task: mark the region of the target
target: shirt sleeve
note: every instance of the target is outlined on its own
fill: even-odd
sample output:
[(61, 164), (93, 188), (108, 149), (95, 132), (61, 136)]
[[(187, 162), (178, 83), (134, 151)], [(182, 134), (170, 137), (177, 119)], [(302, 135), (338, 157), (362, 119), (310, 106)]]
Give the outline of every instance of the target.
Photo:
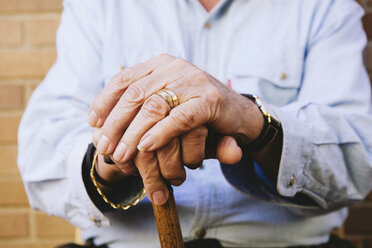
[[(103, 191), (108, 200), (116, 205), (124, 206), (130, 204), (134, 202), (138, 199), (141, 199), (142, 191), (144, 187), (142, 179), (140, 176), (127, 176), (120, 180), (116, 182), (108, 182), (101, 178), (95, 172), (95, 177), (96, 181), (103, 185), (111, 188), (109, 192), (105, 192)], [(82, 175), (86, 190), (90, 198), (98, 209), (103, 213), (115, 211), (119, 210), (113, 207), (104, 200), (102, 196), (98, 193), (97, 189), (91, 179), (90, 172), (92, 167), (95, 151), (96, 150), (93, 144), (90, 144), (85, 154), (82, 166)]]
[(65, 0), (61, 23), (57, 33), (57, 48), (58, 56), (55, 63), (40, 86), (34, 92), (21, 121), (18, 138), (19, 146), (18, 164), (30, 204), (33, 208), (41, 210), (49, 214), (63, 217), (79, 228), (87, 228), (93, 225), (109, 225), (109, 222), (92, 201), (87, 193), (82, 177), (82, 167), (84, 156), (92, 137), (92, 130), (87, 123), (87, 115), (90, 104), (94, 98), (103, 88), (103, 79), (101, 69), (101, 37), (102, 27), (101, 14), (97, 11), (102, 9), (98, 0), (87, 0), (77, 1)]
[[(283, 132), (283, 147), (277, 183), (277, 193), (269, 190), (255, 174), (256, 181), (244, 182), (246, 189), (252, 188), (261, 189), (258, 194), (251, 190), (247, 193), (261, 197), (269, 198), (279, 204), (287, 204), (300, 214), (321, 214), (353, 204), (365, 198), (372, 188), (372, 137), (369, 130), (372, 125), (371, 108), (371, 92), (369, 79), (363, 64), (362, 53), (366, 43), (366, 38), (361, 21), (363, 11), (361, 7), (353, 1), (339, 0), (330, 2), (325, 11), (316, 13), (309, 32), (306, 50), (302, 84), (295, 101), (283, 107), (270, 106), (274, 111), (282, 124)], [(231, 178), (231, 168), (227, 168), (230, 174), (227, 179), (234, 184)], [(247, 161), (244, 166), (250, 165)], [(225, 165), (222, 170), (227, 170)]]

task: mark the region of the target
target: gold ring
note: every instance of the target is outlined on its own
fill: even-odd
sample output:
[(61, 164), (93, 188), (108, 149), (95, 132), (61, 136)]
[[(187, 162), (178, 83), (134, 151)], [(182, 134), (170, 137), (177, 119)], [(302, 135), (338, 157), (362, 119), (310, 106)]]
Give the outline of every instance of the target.
[(160, 90), (155, 93), (156, 94), (162, 97), (165, 101), (170, 107), (171, 109), (179, 105), (179, 101), (175, 93), (171, 90), (167, 88), (165, 88)]

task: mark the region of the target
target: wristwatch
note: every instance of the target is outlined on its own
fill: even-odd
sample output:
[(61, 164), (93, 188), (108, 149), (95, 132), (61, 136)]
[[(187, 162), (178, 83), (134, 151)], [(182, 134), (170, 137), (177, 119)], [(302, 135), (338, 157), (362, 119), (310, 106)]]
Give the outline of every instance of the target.
[(278, 133), (282, 131), (281, 128), (281, 123), (271, 116), (267, 111), (263, 104), (261, 99), (257, 96), (252, 94), (243, 94), (241, 95), (246, 97), (255, 103), (258, 107), (263, 115), (264, 119), (264, 125), (262, 130), (260, 134), (257, 139), (252, 142), (248, 144), (243, 146), (244, 151), (249, 152), (257, 152), (263, 149), (264, 148), (273, 141), (278, 134)]

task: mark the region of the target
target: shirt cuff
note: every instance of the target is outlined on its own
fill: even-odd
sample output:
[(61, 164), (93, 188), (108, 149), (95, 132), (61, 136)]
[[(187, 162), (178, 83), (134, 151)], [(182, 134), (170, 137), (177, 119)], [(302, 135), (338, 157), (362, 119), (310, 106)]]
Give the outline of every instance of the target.
[(260, 200), (270, 201), (277, 204), (284, 206), (293, 207), (313, 207), (317, 204), (309, 197), (301, 193), (296, 194), (292, 197), (288, 197), (280, 195), (277, 190), (277, 185), (272, 181), (268, 178), (260, 166), (254, 161), (250, 160), (246, 157), (242, 157), (244, 158), (238, 163), (234, 165), (229, 165), (221, 164), (221, 168), (224, 175), (228, 182), (235, 188), (239, 191), (250, 196)]
[(91, 199), (88, 193), (84, 182), (82, 173), (84, 161), (86, 154), (87, 148), (91, 140), (90, 136), (85, 139), (81, 139), (75, 145), (71, 151), (72, 151), (68, 158), (68, 172), (67, 179), (69, 182), (69, 189), (70, 195), (70, 199), (66, 208), (67, 218), (72, 224), (79, 227), (83, 229), (91, 227), (92, 225), (101, 226), (109, 226), (110, 222), (109, 221)]
[(91, 144), (90, 144), (85, 154), (82, 167), (82, 175), (85, 187), (90, 198), (95, 205), (100, 211), (104, 213), (113, 210), (103, 199), (99, 194), (90, 178), (90, 171), (92, 164), (95, 151), (95, 147)]
[[(116, 204), (123, 205), (133, 202), (141, 193), (144, 186), (141, 176), (128, 176), (122, 180), (115, 183), (115, 192), (107, 196), (111, 202)], [(91, 199), (98, 209), (100, 209), (103, 213), (116, 210), (104, 201), (102, 196), (98, 192), (91, 179), (90, 175), (90, 171), (92, 166), (95, 150), (96, 150), (93, 144), (90, 144), (88, 148), (83, 162), (82, 171), (83, 178), (85, 186), (89, 195)]]
[(247, 154), (243, 152), (242, 160), (239, 163), (232, 165), (221, 164), (221, 169), (227, 181), (235, 188), (239, 191), (243, 193), (258, 199), (267, 201), (270, 200), (270, 196), (269, 191), (272, 191), (265, 184), (257, 175), (255, 171), (254, 164), (253, 160), (250, 159)]
[(270, 107), (270, 113), (281, 122), (283, 133), (283, 147), (279, 170), (277, 183), (270, 180), (259, 165), (254, 161), (243, 150), (243, 156), (241, 161), (234, 165), (227, 165), (221, 164), (222, 171), (227, 181), (240, 191), (256, 198), (271, 201), (281, 205), (295, 207), (314, 207), (318, 206), (317, 201), (302, 193), (304, 182), (304, 170), (308, 163), (310, 163), (312, 151), (312, 145), (304, 137), (296, 134), (303, 134), (303, 130), (300, 130), (292, 116), (287, 116), (286, 111), (279, 111)]

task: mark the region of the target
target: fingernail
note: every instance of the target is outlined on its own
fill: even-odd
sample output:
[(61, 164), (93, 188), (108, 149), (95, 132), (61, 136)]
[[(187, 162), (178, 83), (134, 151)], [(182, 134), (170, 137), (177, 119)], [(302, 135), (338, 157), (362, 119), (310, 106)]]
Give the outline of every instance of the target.
[(105, 154), (107, 152), (109, 145), (109, 140), (107, 136), (103, 135), (102, 135), (98, 143), (98, 144), (97, 148), (98, 152)]
[(137, 147), (138, 150), (141, 151), (145, 151), (149, 149), (154, 143), (154, 139), (152, 135), (148, 135), (141, 139), (141, 140), (138, 146)]
[(131, 158), (132, 160), (132, 155), (134, 154), (133, 151), (135, 149), (131, 149), (125, 148), (128, 150), (126, 150), (122, 159), (121, 162), (128, 162)]
[(121, 142), (120, 142), (115, 151), (113, 155), (114, 160), (123, 162), (122, 161), (127, 150), (127, 147), (125, 143)]
[(154, 204), (159, 205), (161, 205), (165, 203), (166, 201), (166, 196), (164, 192), (159, 190), (159, 191), (154, 192), (152, 195), (152, 197)]
[(98, 121), (98, 117), (94, 110), (93, 110), (89, 113), (88, 117), (88, 121), (89, 125), (93, 126), (94, 127), (96, 126)]

